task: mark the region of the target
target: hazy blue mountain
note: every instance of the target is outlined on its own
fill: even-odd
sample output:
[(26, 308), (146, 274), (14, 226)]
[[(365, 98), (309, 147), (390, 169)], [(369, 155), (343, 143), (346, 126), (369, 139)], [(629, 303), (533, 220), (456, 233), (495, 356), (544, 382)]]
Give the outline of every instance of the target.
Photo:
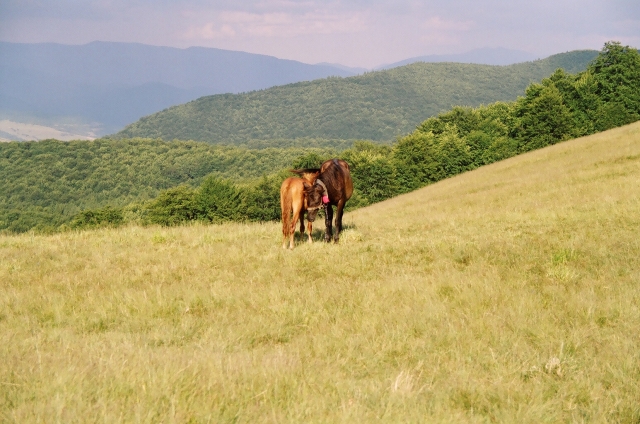
[(104, 133), (109, 133), (154, 112), (207, 95), (223, 93), (241, 93), (301, 81), (308, 81), (331, 76), (351, 76), (358, 72), (329, 65), (312, 65), (263, 55), (209, 48), (195, 47), (184, 49), (129, 43), (95, 42), (84, 45), (65, 45), (49, 43), (27, 44), (0, 42), (0, 111), (5, 115), (25, 115), (44, 118), (69, 117), (79, 118), (85, 122), (95, 122), (102, 125)]
[(321, 62), (316, 65), (333, 67), (348, 72), (352, 73), (352, 75), (362, 74), (363, 73), (369, 71), (369, 69), (361, 67), (351, 67), (340, 64), (334, 63)]
[(389, 69), (417, 62), (437, 63), (442, 62), (469, 63), (475, 64), (496, 65), (502, 66), (531, 61), (538, 58), (534, 55), (523, 51), (500, 48), (483, 48), (473, 50), (462, 54), (442, 55), (431, 55), (415, 57), (394, 63), (381, 66), (376, 69)]

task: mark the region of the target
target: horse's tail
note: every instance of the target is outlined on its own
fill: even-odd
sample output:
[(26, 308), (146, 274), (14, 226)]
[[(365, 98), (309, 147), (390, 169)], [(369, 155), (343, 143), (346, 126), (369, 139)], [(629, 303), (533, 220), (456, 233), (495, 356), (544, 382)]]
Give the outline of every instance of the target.
[(284, 184), (281, 188), (280, 196), (281, 208), (282, 230), (284, 236), (289, 236), (289, 229), (291, 222), (292, 199), (288, 185)]

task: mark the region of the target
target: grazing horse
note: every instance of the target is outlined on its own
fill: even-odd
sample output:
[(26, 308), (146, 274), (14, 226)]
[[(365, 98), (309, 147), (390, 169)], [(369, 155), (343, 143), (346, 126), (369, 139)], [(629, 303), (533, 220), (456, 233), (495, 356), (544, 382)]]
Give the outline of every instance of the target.
[[(333, 236), (335, 242), (338, 242), (340, 233), (342, 229), (342, 221), (343, 211), (346, 203), (350, 198), (353, 192), (353, 183), (350, 174), (349, 165), (345, 161), (338, 159), (331, 159), (322, 163), (320, 169), (301, 169), (291, 171), (303, 176), (312, 176), (319, 172), (316, 185), (323, 185), (326, 189), (326, 194), (328, 194), (328, 199), (323, 199), (325, 214), (325, 241), (329, 242)], [(333, 205), (337, 206), (335, 223), (336, 229), (336, 233), (332, 235)]]
[(282, 228), (283, 236), (283, 248), (287, 248), (287, 238), (289, 241), (289, 248), (294, 249), (294, 236), (296, 225), (299, 218), (300, 222), (300, 235), (304, 236), (304, 213), (307, 212), (308, 224), (307, 223), (308, 235), (308, 242), (311, 243), (312, 224), (315, 219), (318, 210), (322, 205), (322, 198), (324, 190), (320, 185), (309, 183), (307, 179), (303, 179), (295, 177), (290, 177), (283, 181), (280, 192)]

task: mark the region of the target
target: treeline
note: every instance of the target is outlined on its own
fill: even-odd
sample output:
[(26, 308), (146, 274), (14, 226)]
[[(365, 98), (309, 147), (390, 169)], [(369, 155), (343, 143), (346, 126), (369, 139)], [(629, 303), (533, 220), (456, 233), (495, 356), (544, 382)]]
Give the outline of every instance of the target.
[(637, 121), (640, 116), (640, 55), (637, 50), (612, 42), (607, 44), (585, 71), (573, 75), (560, 70), (538, 83), (531, 84), (526, 90), (525, 95), (510, 103), (497, 103), (476, 108), (458, 107), (425, 121), (411, 134), (400, 139), (391, 147), (363, 143), (343, 153), (342, 157), (351, 164), (358, 197), (352, 206), (367, 205), (478, 167), (566, 140), (595, 133)]
[[(411, 134), (388, 146), (366, 142), (356, 142), (354, 147), (342, 152), (340, 156), (350, 164), (355, 186), (355, 194), (348, 206), (354, 208), (365, 206), (484, 165), (573, 138), (595, 133), (640, 120), (640, 55), (637, 50), (613, 42), (606, 44), (601, 52), (585, 71), (571, 75), (560, 69), (538, 83), (531, 84), (526, 90), (525, 95), (510, 103), (501, 102), (476, 108), (458, 107), (425, 121)], [(157, 198), (136, 209), (135, 219), (142, 223), (171, 225), (190, 220), (217, 222), (233, 220), (279, 220), (278, 187), (286, 172), (273, 178), (264, 178), (259, 185), (245, 187), (211, 176), (198, 188), (178, 187), (164, 192)], [(293, 167), (317, 167), (327, 157), (310, 152), (293, 163)], [(75, 226), (87, 225), (80, 219), (75, 222)]]
[(559, 68), (572, 73), (583, 71), (598, 53), (594, 51), (576, 51), (555, 55), (542, 60), (506, 66), (498, 66), (452, 63), (417, 63), (388, 70), (372, 72), (350, 78), (330, 78), (275, 87), (269, 89), (240, 94), (225, 94), (209, 96), (150, 115), (130, 125), (113, 137), (120, 138), (143, 137), (152, 138), (194, 140), (218, 143), (242, 144), (249, 140), (295, 139), (303, 137), (314, 137), (328, 139), (363, 139), (381, 141), (390, 141), (411, 131), (426, 118), (447, 110), (454, 105), (478, 106), (498, 101), (514, 101), (531, 82), (540, 80)]
[[(195, 188), (201, 185), (205, 177), (212, 175), (249, 186), (262, 175), (270, 175), (290, 165), (296, 158), (310, 151), (325, 156), (336, 155), (340, 150), (333, 148), (290, 147), (302, 141), (280, 140), (273, 144), (284, 146), (275, 148), (264, 145), (254, 149), (226, 146), (216, 146), (205, 143), (141, 139), (119, 140), (100, 139), (93, 141), (80, 141), (66, 142), (51, 140), (36, 142), (22, 142), (0, 143), (0, 231), (22, 232), (34, 229), (41, 231), (54, 231), (64, 224), (68, 225), (81, 210), (100, 210), (109, 204), (112, 210), (107, 209), (104, 216), (99, 214), (93, 220), (117, 220), (124, 206), (140, 203), (155, 198), (164, 190), (181, 185)], [(306, 145), (321, 145), (323, 140), (303, 140)], [(333, 143), (340, 148), (351, 146), (352, 142)]]

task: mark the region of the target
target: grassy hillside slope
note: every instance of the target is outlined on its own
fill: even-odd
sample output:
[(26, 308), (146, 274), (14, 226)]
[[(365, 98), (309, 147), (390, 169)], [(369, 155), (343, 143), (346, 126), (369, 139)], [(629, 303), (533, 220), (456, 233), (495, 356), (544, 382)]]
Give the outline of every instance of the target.
[(0, 417), (7, 422), (61, 421), (218, 422), (637, 422), (640, 418), (640, 332), (640, 122), (505, 160), (345, 215), (346, 230), (339, 245), (316, 243), (282, 251), (278, 224), (126, 228), (41, 236), (0, 236)]
[(500, 101), (513, 101), (531, 82), (540, 80), (560, 67), (572, 74), (584, 70), (589, 62), (597, 56), (596, 51), (576, 51), (552, 56), (543, 60), (501, 67), (497, 66), (450, 63), (418, 63), (398, 68), (347, 78), (331, 78), (293, 84), (242, 94), (227, 94), (204, 97), (183, 105), (175, 106), (137, 121), (114, 136), (120, 138), (141, 137), (239, 143), (252, 139), (315, 137), (319, 138), (389, 140), (413, 130), (420, 122), (455, 105), (474, 106)]

